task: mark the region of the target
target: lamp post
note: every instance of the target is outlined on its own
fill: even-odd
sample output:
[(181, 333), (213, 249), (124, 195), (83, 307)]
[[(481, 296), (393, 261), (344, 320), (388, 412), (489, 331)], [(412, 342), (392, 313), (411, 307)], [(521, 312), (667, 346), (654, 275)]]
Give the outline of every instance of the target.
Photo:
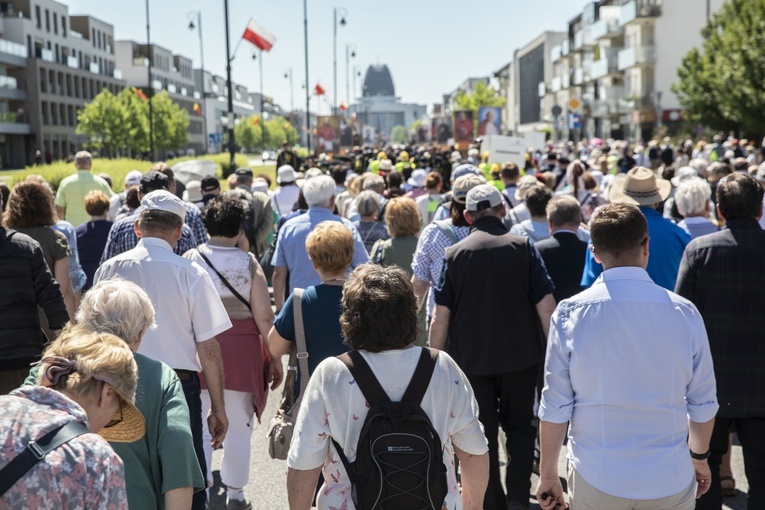
[(355, 45), (350, 44), (346, 44), (346, 97), (347, 105), (349, 108), (351, 103), (350, 88), (350, 81), (349, 77), (350, 71), (350, 59), (356, 57), (356, 49)]
[(259, 50), (259, 55), (253, 53), (252, 58), (259, 60), (260, 89), (260, 111), (261, 135), (261, 140), (263, 148), (264, 152), (266, 143), (265, 139), (266, 137), (265, 117), (264, 110), (264, 99), (263, 76), (263, 60), (262, 56), (263, 54), (262, 50)]
[(232, 173), (235, 171), (235, 151), (234, 128), (233, 95), (231, 75), (231, 66), (232, 58), (230, 52), (229, 16), (228, 0), (224, 0), (224, 14), (226, 46), (227, 77), (226, 82), (228, 90), (227, 106), (228, 110), (227, 130), (228, 132), (228, 146), (230, 158), (229, 168)]
[(150, 17), (149, 0), (146, 0), (146, 20), (147, 42), (148, 64), (148, 88), (149, 126), (149, 137), (151, 157), (154, 160), (154, 150), (153, 121), (153, 112), (152, 99), (154, 92), (152, 72), (153, 58), (152, 59), (153, 53), (151, 45), (150, 28)]
[(292, 67), (285, 69), (284, 76), (285, 79), (289, 79), (290, 89), (290, 123), (294, 124), (293, 116), (294, 108), (294, 95), (293, 82), (293, 78)]
[[(205, 75), (204, 55), (203, 36), (201, 11), (193, 11), (188, 13), (189, 24), (188, 26), (190, 30), (198, 29), (199, 36), (200, 52), (201, 87), (201, 113), (203, 118), (204, 130), (204, 150), (206, 154), (208, 151), (208, 134), (207, 129), (206, 104)], [(193, 17), (197, 17), (196, 25)]]
[(309, 153), (311, 149), (311, 137), (310, 114), (310, 92), (308, 48), (308, 28), (307, 5), (307, 0), (303, 0), (304, 14), (304, 34), (305, 56), (305, 94), (306, 103), (305, 117), (306, 140)]
[[(336, 114), (338, 105), (337, 100), (337, 32), (338, 24), (341, 26), (346, 26), (346, 20), (347, 10), (341, 7), (339, 8), (333, 8), (334, 21), (333, 26), (333, 56), (334, 78), (334, 84), (333, 88), (334, 98), (332, 114)], [(340, 20), (338, 21), (338, 13), (340, 16)]]
[(656, 91), (655, 94), (656, 102), (655, 107), (656, 105), (656, 127), (657, 133), (661, 129), (662, 125), (662, 120), (663, 112), (661, 104), (662, 95), (662, 91)]

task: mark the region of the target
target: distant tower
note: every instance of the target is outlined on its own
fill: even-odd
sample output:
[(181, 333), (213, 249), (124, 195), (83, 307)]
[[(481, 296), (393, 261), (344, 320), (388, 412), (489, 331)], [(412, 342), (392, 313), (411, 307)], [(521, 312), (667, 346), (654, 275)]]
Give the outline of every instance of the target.
[(363, 97), (395, 97), (395, 89), (390, 71), (386, 65), (372, 65), (367, 69), (364, 81)]

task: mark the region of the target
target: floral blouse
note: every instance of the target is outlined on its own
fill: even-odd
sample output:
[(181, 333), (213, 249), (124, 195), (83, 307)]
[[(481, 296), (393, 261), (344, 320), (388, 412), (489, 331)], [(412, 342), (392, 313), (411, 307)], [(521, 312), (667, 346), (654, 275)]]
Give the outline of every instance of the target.
[[(107, 442), (97, 434), (87, 433), (72, 440), (50, 452), (18, 481), (0, 499), (0, 509), (31, 509), (82, 510), (89, 509), (116, 510), (128, 508), (122, 460), (113, 451)], [(87, 416), (83, 408), (60, 392), (39, 386), (26, 386), (0, 397), (0, 470), (24, 449), (30, 440), (38, 439), (55, 428), (74, 420), (87, 424)]]

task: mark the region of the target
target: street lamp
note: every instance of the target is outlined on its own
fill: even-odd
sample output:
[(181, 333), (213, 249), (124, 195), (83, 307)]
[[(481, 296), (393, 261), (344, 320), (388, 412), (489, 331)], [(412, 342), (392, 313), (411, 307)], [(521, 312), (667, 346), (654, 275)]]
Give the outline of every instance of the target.
[(228, 146), (230, 158), (229, 167), (231, 174), (235, 171), (236, 167), (235, 160), (234, 120), (233, 103), (233, 95), (231, 75), (231, 67), (232, 59), (230, 51), (229, 16), (229, 11), (228, 0), (224, 0), (224, 12), (226, 47), (227, 76), (226, 83), (228, 90), (227, 106), (228, 110), (228, 120), (227, 124), (228, 138)]
[[(208, 134), (207, 130), (206, 103), (205, 77), (204, 54), (202, 23), (201, 11), (192, 11), (187, 14), (189, 22), (188, 28), (191, 30), (198, 29), (199, 36), (200, 52), (201, 87), (201, 113), (203, 118), (204, 130), (204, 152), (208, 153)], [(195, 25), (194, 17), (196, 17), (196, 23)]]
[[(347, 24), (346, 20), (347, 10), (341, 7), (333, 9), (334, 18), (333, 31), (334, 36), (333, 41), (334, 86), (334, 93), (333, 114), (336, 113), (338, 105), (337, 100), (337, 31), (338, 25), (343, 27)], [(340, 18), (338, 23), (338, 13)]]
[(151, 155), (152, 161), (155, 156), (154, 152), (153, 113), (152, 98), (154, 94), (153, 79), (152, 77), (153, 53), (151, 45), (150, 26), (150, 17), (149, 0), (146, 0), (146, 21), (147, 41), (148, 63), (148, 88), (149, 126), (149, 138)]
[(294, 124), (293, 116), (294, 108), (294, 97), (293, 80), (293, 76), (292, 67), (285, 69), (284, 74), (284, 79), (289, 79), (290, 87), (290, 122)]
[(264, 122), (265, 118), (264, 111), (264, 99), (263, 76), (263, 65), (262, 50), (259, 51), (259, 56), (255, 53), (252, 54), (252, 60), (259, 60), (260, 88), (260, 113), (261, 131), (262, 135), (261, 139), (263, 147), (263, 150), (265, 150), (265, 142), (266, 130)]
[(346, 95), (347, 105), (349, 108), (351, 103), (350, 88), (350, 82), (349, 78), (350, 70), (350, 59), (356, 57), (356, 46), (352, 44), (346, 44)]
[(310, 105), (309, 70), (308, 47), (308, 28), (307, 5), (307, 0), (303, 0), (304, 20), (304, 25), (305, 71), (305, 97), (306, 101), (305, 120), (305, 127), (307, 147), (310, 153), (311, 148), (311, 136), (310, 113)]

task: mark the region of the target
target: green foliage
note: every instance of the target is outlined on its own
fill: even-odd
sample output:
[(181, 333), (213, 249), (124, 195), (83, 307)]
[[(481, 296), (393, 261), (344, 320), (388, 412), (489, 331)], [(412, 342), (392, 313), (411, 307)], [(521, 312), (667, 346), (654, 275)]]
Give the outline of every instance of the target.
[(461, 92), (456, 96), (454, 100), (458, 110), (469, 110), (473, 111), (474, 119), (477, 119), (478, 109), (483, 106), (490, 107), (502, 107), (506, 104), (506, 99), (500, 96), (498, 92), (488, 86), (483, 82), (479, 82), (471, 94)]
[(671, 87), (693, 120), (718, 130), (740, 129), (749, 134), (761, 134), (765, 132), (765, 117), (761, 114), (765, 107), (765, 26), (765, 0), (729, 0), (710, 20), (702, 32), (704, 40), (701, 50), (694, 48), (684, 58), (678, 73), (679, 81)]
[(393, 127), (391, 134), (391, 142), (395, 144), (403, 144), (407, 143), (408, 139), (408, 132), (405, 126), (400, 125), (396, 125), (398, 126)]
[[(116, 96), (104, 89), (78, 113), (77, 133), (87, 136), (88, 140), (84, 146), (103, 155), (113, 157), (136, 155), (150, 151), (149, 134), (149, 112), (148, 103), (140, 98), (130, 89), (124, 89)], [(187, 112), (171, 100), (165, 91), (152, 97), (155, 148), (159, 150), (175, 150), (187, 146), (189, 121)]]
[[(265, 138), (263, 135), (263, 123), (258, 115), (253, 115), (239, 120), (235, 127), (234, 131), (235, 139), (237, 146), (246, 148), (249, 151), (259, 151), (271, 147), (279, 147), (284, 140), (291, 144), (297, 143), (299, 136), (295, 128), (287, 120), (280, 116), (272, 116), (265, 123)], [(255, 119), (259, 120), (255, 125)]]

